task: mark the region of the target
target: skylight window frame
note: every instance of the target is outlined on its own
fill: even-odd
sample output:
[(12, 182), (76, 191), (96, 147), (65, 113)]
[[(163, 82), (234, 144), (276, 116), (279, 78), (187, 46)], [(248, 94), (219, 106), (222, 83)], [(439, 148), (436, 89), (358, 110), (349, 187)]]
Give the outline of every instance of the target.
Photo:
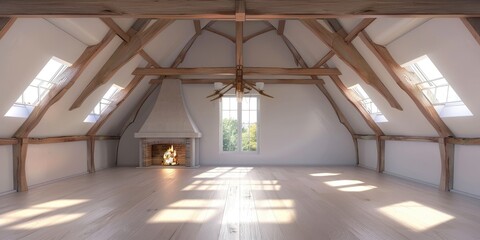
[[(452, 90), (457, 96), (458, 96), (445, 77), (439, 72), (441, 75), (441, 77), (430, 79), (427, 76), (427, 75), (418, 64), (419, 61), (427, 57), (431, 61), (427, 55), (416, 60), (408, 65), (414, 72), (420, 81), (420, 82), (415, 83), (415, 86), (419, 88), (422, 92), (425, 95), (432, 105), (437, 106), (442, 106), (448, 104), (463, 103), (463, 101), (458, 97), (461, 100), (453, 101), (448, 101)], [(439, 101), (439, 98), (437, 96), (437, 89), (447, 87), (445, 101)], [(424, 92), (426, 91), (430, 91), (436, 101), (435, 101)], [(440, 84), (438, 85), (434, 82), (440, 80), (444, 80), (447, 84)], [(426, 84), (430, 85), (428, 88), (421, 85)]]
[[(40, 102), (44, 100), (44, 99), (53, 88), (59, 84), (60, 79), (59, 77), (71, 64), (65, 61), (54, 56), (52, 56), (49, 60), (37, 74), (24, 91), (20, 95), (12, 106), (7, 112), (4, 116), (9, 117), (14, 117), (27, 118), (31, 113), (35, 107), (39, 105)], [(40, 77), (45, 69), (53, 60), (56, 64), (60, 64), (56, 69), (54, 73), (50, 75), (49, 79), (44, 79)], [(28, 92), (32, 87), (36, 93), (34, 101), (28, 103), (27, 96)]]
[(361, 86), (360, 84), (356, 84), (348, 88), (355, 94), (357, 100), (360, 104), (370, 115), (374, 121), (378, 123), (383, 122), (388, 122), (388, 120), (369, 96)]
[(110, 88), (107, 91), (102, 97), (99, 102), (95, 105), (93, 109), (87, 116), (84, 121), (84, 122), (91, 123), (95, 123), (102, 115), (107, 109), (115, 103), (115, 96), (124, 89), (124, 88), (115, 84), (112, 84)]

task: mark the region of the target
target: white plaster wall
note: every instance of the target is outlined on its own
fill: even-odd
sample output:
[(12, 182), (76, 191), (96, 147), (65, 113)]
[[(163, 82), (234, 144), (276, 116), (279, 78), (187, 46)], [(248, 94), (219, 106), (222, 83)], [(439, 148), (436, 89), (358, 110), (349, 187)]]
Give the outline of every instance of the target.
[(5, 87), (0, 88), (0, 137), (11, 137), (25, 119), (21, 118), (3, 117), (3, 116), (49, 60), (53, 56), (57, 57), (68, 62), (73, 63), (86, 47), (85, 45), (45, 20), (37, 19), (17, 19), (11, 28), (0, 42), (0, 84)]
[(386, 141), (385, 144), (385, 172), (390, 174), (412, 179), (421, 182), (438, 186), (440, 180), (441, 166), (439, 146), (438, 143), (418, 142)]
[[(266, 90), (273, 95), (275, 99), (260, 98), (259, 129), (259, 153), (220, 153), (219, 118), (219, 110), (218, 101), (210, 102), (204, 98), (213, 90), (211, 85), (184, 85), (184, 91), (187, 108), (202, 134), (200, 142), (200, 165), (353, 165), (355, 160), (353, 143), (347, 130), (339, 122), (330, 105), (318, 89), (312, 85), (291, 85), (287, 86), (273, 85), (266, 85)], [(149, 110), (146, 106), (133, 126), (122, 136), (119, 149), (119, 165), (128, 166), (138, 166), (138, 140), (133, 139), (133, 134), (140, 128)], [(292, 155), (300, 156), (292, 159)], [(151, 100), (146, 104), (153, 104)]]
[(480, 176), (479, 172), (480, 166), (480, 146), (455, 145), (454, 170), (454, 184), (453, 189), (459, 191), (474, 195), (480, 197)]
[(61, 143), (47, 144), (29, 144), (27, 153), (26, 168), (27, 182), (29, 186), (35, 185), (66, 177), (82, 174), (87, 172), (87, 146), (85, 141), (80, 141), (76, 142)]
[(114, 167), (115, 165), (117, 150), (117, 146), (118, 140), (103, 140), (101, 141), (95, 141), (95, 153), (94, 157), (95, 163), (95, 167), (96, 171), (108, 168)]
[(374, 140), (366, 140), (358, 139), (359, 163), (360, 166), (371, 169), (376, 169), (377, 167), (377, 150), (376, 141)]
[(349, 165), (354, 164), (354, 152), (353, 143), (348, 132), (339, 122), (333, 110), (319, 90), (314, 85), (291, 85), (287, 86), (273, 85), (266, 85), (266, 91), (274, 96), (274, 99), (260, 98), (259, 124), (259, 153), (224, 153), (220, 151), (219, 122), (219, 106), (217, 101), (213, 102), (205, 101), (205, 96), (212, 91), (211, 86), (205, 85), (188, 85), (184, 87), (186, 103), (194, 120), (202, 133), (202, 138), (200, 142), (200, 164), (205, 165), (324, 165), (328, 164), (335, 165)]
[(0, 194), (6, 192), (14, 190), (13, 173), (13, 161), (12, 146), (10, 145), (3, 145), (1, 146), (0, 147)]
[(145, 121), (153, 107), (155, 101), (161, 87), (158, 87), (150, 96), (145, 102), (140, 110), (137, 115), (133, 114), (134, 118), (128, 120), (125, 124), (128, 125), (119, 142), (118, 155), (117, 166), (138, 166), (139, 160), (139, 139), (134, 138), (134, 134), (139, 130)]
[(427, 54), (429, 57), (474, 115), (469, 117), (455, 117), (443, 118), (443, 120), (450, 128), (456, 136), (469, 137), (478, 137), (480, 134), (480, 103), (480, 94), (477, 93), (480, 88), (480, 81), (477, 80), (480, 73), (480, 47), (461, 21), (456, 18), (451, 18), (445, 19), (439, 18), (430, 20), (420, 26), (394, 41), (387, 46), (393, 57), (401, 64), (405, 63)]

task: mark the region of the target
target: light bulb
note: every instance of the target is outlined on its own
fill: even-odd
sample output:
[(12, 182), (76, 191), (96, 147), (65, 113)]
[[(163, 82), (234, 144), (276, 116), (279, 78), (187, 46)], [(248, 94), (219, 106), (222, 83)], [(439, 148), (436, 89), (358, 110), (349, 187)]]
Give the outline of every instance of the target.
[(236, 91), (237, 102), (240, 103), (242, 102), (244, 93), (241, 91)]

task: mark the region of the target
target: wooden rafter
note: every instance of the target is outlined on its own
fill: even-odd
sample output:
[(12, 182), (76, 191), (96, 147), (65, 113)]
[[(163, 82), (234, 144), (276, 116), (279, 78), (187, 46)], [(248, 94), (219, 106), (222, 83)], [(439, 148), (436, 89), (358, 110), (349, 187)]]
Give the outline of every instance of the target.
[[(324, 80), (318, 79), (319, 80), (305, 79), (244, 79), (251, 83), (263, 82), (266, 84), (322, 84)], [(230, 83), (236, 79), (228, 78), (221, 79), (211, 78), (200, 78), (196, 79), (186, 78), (181, 78), (182, 84), (212, 84), (216, 82), (220, 82), (226, 84)], [(163, 80), (164, 79), (153, 79), (148, 83), (153, 84), (162, 84)]]
[[(110, 18), (101, 18), (102, 21), (122, 39), (126, 43), (130, 42), (131, 37), (127, 32), (123, 31), (119, 25)], [(143, 57), (145, 60), (151, 64), (156, 67), (160, 67), (152, 57), (142, 49), (142, 50), (139, 51), (139, 55)]]
[(368, 84), (377, 90), (389, 103), (391, 107), (401, 110), (403, 109), (393, 96), (363, 57), (356, 49), (353, 45), (347, 43), (344, 38), (337, 33), (331, 32), (329, 31), (318, 22), (312, 19), (310, 20), (302, 20), (301, 22), (317, 36), (322, 41), (335, 52), (338, 57), (349, 66)]
[(200, 20), (195, 20), (193, 21), (196, 34), (201, 34), (202, 29)]
[[(192, 4), (190, 0), (179, 0), (175, 1), (167, 0), (125, 0), (121, 1), (109, 0), (103, 1), (81, 0), (72, 1), (44, 0), (23, 0), (20, 5), (17, 0), (2, 0), (0, 4), (0, 16), (10, 16), (14, 15), (21, 16), (62, 17), (73, 16), (104, 17), (116, 16), (150, 18), (189, 19), (215, 18), (224, 19), (236, 19), (235, 5), (230, 0), (215, 0), (205, 1), (200, 4)], [(435, 0), (425, 0), (421, 1), (415, 0), (394, 1), (388, 0), (334, 0), (325, 5), (325, 1), (300, 0), (282, 1), (258, 0), (249, 0), (246, 11), (246, 19), (275, 19), (318, 18), (348, 16), (446, 16), (480, 15), (480, 3), (476, 0), (441, 1)]]
[[(200, 68), (138, 68), (133, 71), (132, 75), (197, 75), (201, 74), (214, 75), (235, 75), (236, 69), (232, 67), (202, 67)], [(339, 75), (341, 74), (338, 69), (334, 68), (316, 68), (318, 69), (311, 68), (307, 69), (301, 68), (287, 68), (265, 67), (245, 67), (243, 71), (245, 75), (254, 74), (281, 75), (308, 75), (306, 76), (315, 75), (319, 76), (332, 75)]]
[(351, 104), (355, 106), (356, 109), (364, 119), (367, 124), (377, 136), (379, 136), (384, 135), (383, 131), (380, 129), (371, 116), (363, 107), (358, 100), (353, 92), (345, 86), (341, 80), (338, 76), (330, 76), (330, 77), (343, 95), (344, 95)]
[(15, 21), (17, 19), (14, 17), (0, 17), (0, 40), (4, 36), (11, 27)]
[[(145, 76), (135, 76), (129, 83), (126, 87), (117, 93), (112, 97), (112, 102), (106, 110), (102, 113), (100, 117), (90, 129), (87, 133), (88, 136), (95, 136), (100, 129), (114, 112), (125, 100), (133, 91), (138, 85), (142, 80)], [(151, 66), (150, 63), (147, 67)]]
[[(72, 105), (69, 110), (72, 110), (78, 108), (92, 92), (105, 83), (123, 66), (142, 50), (144, 46), (168, 26), (173, 22), (170, 20), (156, 20), (150, 27), (131, 36), (130, 42), (121, 44), (91, 81)], [(145, 23), (140, 26), (145, 26)]]
[(34, 129), (51, 106), (61, 99), (81, 75), (89, 64), (111, 41), (115, 35), (114, 31), (109, 31), (99, 44), (87, 47), (81, 56), (68, 68), (61, 74), (56, 79), (57, 84), (51, 89), (47, 95), (33, 110), (14, 135), (15, 137), (20, 138), (28, 137), (29, 133)]
[[(344, 38), (347, 43), (351, 43), (359, 33), (367, 28), (375, 19), (376, 18), (367, 18), (365, 19), (364, 19), (357, 25), (355, 27), (351, 32), (347, 34)], [(314, 65), (314, 67), (318, 67), (317, 68), (322, 66), (335, 55), (335, 52), (331, 49), (327, 54)]]
[(276, 30), (276, 28), (271, 25), (268, 25), (267, 27), (263, 29), (256, 32), (252, 33), (251, 34), (244, 37), (243, 40), (244, 43), (258, 36), (268, 32), (271, 31)]
[(413, 101), (424, 116), (430, 123), (440, 136), (444, 137), (453, 136), (452, 132), (440, 117), (433, 106), (418, 88), (410, 83), (408, 79), (416, 78), (416, 75), (412, 74), (402, 67), (395, 61), (386, 48), (374, 43), (369, 37), (365, 31), (359, 34), (360, 38), (384, 66), (401, 89), (405, 91)]
[(234, 43), (235, 43), (236, 39), (235, 37), (221, 31), (217, 30), (210, 26), (207, 27), (203, 29), (205, 30), (213, 33), (214, 33), (225, 38), (226, 38)]
[[(479, 45), (480, 43), (480, 17), (469, 17), (467, 18), (462, 18), (462, 21), (466, 27), (475, 39)], [(1, 34), (0, 37), (1, 39)]]
[(277, 30), (277, 34), (281, 35), (285, 34), (284, 33), (286, 22), (286, 20), (279, 20)]
[[(235, 47), (236, 51), (235, 52), (236, 66), (243, 66), (243, 27), (244, 22), (240, 21), (236, 21), (238, 22), (235, 22), (235, 29), (236, 33), (235, 38), (236, 38), (235, 43)], [(238, 4), (238, 0), (237, 0), (237, 2)]]
[(246, 1), (244, 0), (235, 0), (235, 21), (240, 22), (245, 22), (246, 20)]

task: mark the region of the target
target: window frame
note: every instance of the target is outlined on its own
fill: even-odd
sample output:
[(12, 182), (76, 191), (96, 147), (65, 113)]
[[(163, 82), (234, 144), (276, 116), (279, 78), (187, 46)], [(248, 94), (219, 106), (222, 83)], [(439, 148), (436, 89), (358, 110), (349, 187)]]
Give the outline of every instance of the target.
[[(94, 123), (98, 121), (101, 117), (107, 108), (108, 109), (114, 102), (114, 97), (120, 92), (124, 89), (124, 88), (116, 84), (112, 84), (105, 94), (104, 94), (84, 120), (83, 122), (86, 123)], [(104, 97), (115, 87), (112, 94), (111, 92), (109, 99)], [(98, 108), (97, 107), (99, 108), (99, 112), (98, 114), (94, 111)]]
[[(357, 99), (357, 101), (363, 108), (366, 112), (368, 112), (374, 121), (374, 122), (379, 123), (388, 122), (388, 120), (378, 107), (374, 102), (368, 95), (364, 89), (362, 88), (360, 84), (351, 85), (348, 89), (352, 91), (355, 95)], [(373, 109), (377, 109), (374, 112)]]
[[(238, 102), (235, 95), (231, 94), (227, 94), (219, 99), (219, 135), (218, 133), (219, 139), (219, 149), (220, 153), (227, 154), (239, 154), (237, 153), (246, 154), (259, 154), (259, 132), (260, 126), (259, 128), (260, 116), (260, 96), (257, 94), (249, 94), (244, 96), (243, 98), (256, 98), (257, 103), (256, 110), (256, 116), (257, 120), (256, 125), (256, 151), (242, 151), (242, 124), (243, 126), (242, 119), (242, 103)], [(223, 148), (223, 107), (222, 109), (223, 103), (223, 98), (233, 98), (237, 105), (237, 121), (238, 119), (237, 128), (237, 132), (239, 133), (237, 137), (237, 150), (233, 151), (225, 151)]]
[[(4, 116), (5, 117), (28, 118), (32, 111), (42, 102), (52, 89), (54, 89), (60, 82), (59, 76), (73, 64), (71, 64), (59, 58), (52, 56), (48, 61), (42, 68), (35, 76), (25, 89), (15, 101)], [(43, 71), (49, 64), (52, 60), (61, 65), (55, 70), (55, 73), (50, 76), (49, 79), (44, 79), (39, 76)], [(30, 103), (26, 101), (27, 95), (26, 97), (27, 92), (31, 87), (36, 93), (35, 101)]]

